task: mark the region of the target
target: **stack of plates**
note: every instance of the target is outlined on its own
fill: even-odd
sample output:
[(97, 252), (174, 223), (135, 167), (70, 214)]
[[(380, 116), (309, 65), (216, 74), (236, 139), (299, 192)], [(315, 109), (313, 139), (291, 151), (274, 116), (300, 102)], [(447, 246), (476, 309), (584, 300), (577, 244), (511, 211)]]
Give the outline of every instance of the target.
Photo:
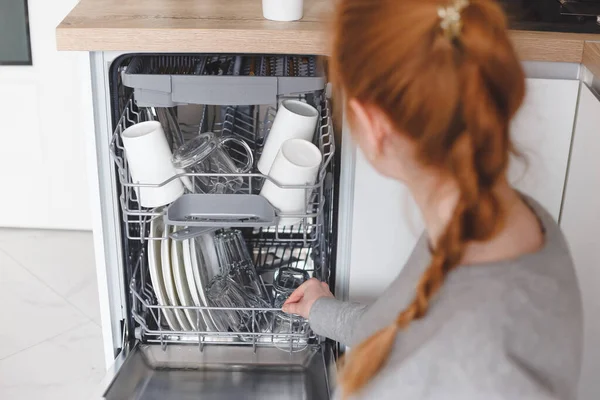
[(219, 264), (214, 245), (212, 232), (205, 234), (197, 238), (180, 241), (170, 240), (169, 235), (173, 228), (164, 225), (162, 218), (157, 218), (151, 221), (150, 229), (152, 237), (162, 237), (162, 240), (152, 240), (148, 242), (148, 261), (151, 280), (158, 302), (160, 306), (182, 306), (191, 308), (161, 308), (164, 320), (159, 316), (159, 324), (168, 326), (171, 330), (188, 332), (195, 331), (217, 331), (213, 318), (209, 310), (198, 308), (207, 306), (205, 289), (209, 282), (219, 271)]

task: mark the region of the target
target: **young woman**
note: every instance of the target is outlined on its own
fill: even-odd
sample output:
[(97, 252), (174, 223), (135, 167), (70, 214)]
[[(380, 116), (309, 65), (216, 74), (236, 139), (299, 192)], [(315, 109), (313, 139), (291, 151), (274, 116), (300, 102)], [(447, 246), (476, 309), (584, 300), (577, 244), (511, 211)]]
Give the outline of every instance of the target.
[[(539, 204), (514, 190), (507, 181), (506, 172), (512, 147), (508, 128), (524, 97), (524, 73), (508, 37), (505, 15), (492, 0), (458, 0), (450, 4), (442, 0), (338, 0), (334, 26), (333, 54), (331, 60), (333, 82), (344, 91), (355, 140), (371, 164), (382, 174), (403, 182), (410, 189), (426, 221), (426, 231), (399, 276), (373, 305), (365, 306), (337, 301), (324, 283), (313, 280), (304, 283), (287, 301), (283, 310), (307, 317), (315, 332), (349, 345), (351, 350), (339, 377), (342, 398), (363, 399), (450, 399), (465, 400), (528, 399), (575, 399), (582, 352), (582, 310), (579, 290), (568, 248), (557, 224)], [(378, 265), (364, 265), (375, 273)]]

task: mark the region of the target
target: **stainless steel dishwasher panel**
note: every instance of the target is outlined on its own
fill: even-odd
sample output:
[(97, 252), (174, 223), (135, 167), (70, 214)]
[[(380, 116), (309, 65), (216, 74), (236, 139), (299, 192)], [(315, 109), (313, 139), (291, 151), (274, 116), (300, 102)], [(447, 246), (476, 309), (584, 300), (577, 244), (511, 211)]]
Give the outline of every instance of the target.
[(206, 347), (201, 353), (196, 346), (182, 345), (170, 345), (164, 349), (158, 345), (147, 345), (139, 344), (133, 349), (112, 381), (102, 398), (109, 400), (136, 399), (143, 400), (186, 399), (258, 399), (323, 400), (331, 398), (327, 367), (333, 361), (327, 346), (310, 346), (302, 351), (293, 353), (286, 352), (273, 348), (260, 348), (255, 352), (252, 348), (240, 346), (223, 346)]

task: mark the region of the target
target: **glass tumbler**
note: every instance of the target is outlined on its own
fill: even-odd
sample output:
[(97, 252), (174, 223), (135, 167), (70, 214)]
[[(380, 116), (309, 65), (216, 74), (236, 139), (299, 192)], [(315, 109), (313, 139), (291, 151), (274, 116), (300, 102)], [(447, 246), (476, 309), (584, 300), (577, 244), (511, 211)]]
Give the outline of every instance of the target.
[(273, 279), (274, 301), (274, 308), (280, 308), (288, 297), (293, 293), (293, 291), (310, 278), (310, 276), (308, 272), (301, 269), (289, 267), (281, 267), (275, 271)]
[(207, 287), (207, 298), (208, 302), (211, 307), (223, 308), (223, 310), (216, 310), (212, 311), (214, 321), (217, 327), (220, 332), (227, 332), (229, 328), (234, 331), (240, 331), (245, 326), (248, 315), (247, 311), (238, 309), (246, 307), (246, 298), (243, 289), (239, 287), (236, 283), (226, 276), (219, 275), (214, 278)]
[[(287, 314), (281, 311), (274, 312), (273, 327), (273, 341), (276, 347), (288, 351), (299, 351), (303, 349), (307, 346), (307, 334), (309, 329), (307, 321), (301, 317), (293, 315)], [(301, 269), (289, 267), (282, 267), (277, 269), (274, 275), (273, 280), (274, 299), (273, 306), (277, 309), (281, 309), (286, 300), (293, 292), (293, 291), (310, 278), (309, 273)]]
[(270, 302), (267, 290), (261, 278), (257, 273), (240, 230), (224, 230), (217, 234), (214, 239), (221, 270), (225, 273), (246, 291), (268, 302)]
[(207, 288), (207, 298), (210, 306), (222, 309), (212, 311), (215, 322), (219, 331), (226, 332), (229, 328), (235, 332), (262, 332), (270, 326), (270, 322), (264, 311), (253, 311), (248, 308), (268, 308), (269, 304), (262, 299), (250, 293), (245, 292), (238, 284), (229, 277), (224, 275), (217, 275), (209, 284)]
[[(239, 191), (244, 183), (243, 178), (238, 174), (250, 172), (254, 161), (252, 150), (245, 141), (234, 137), (218, 137), (212, 132), (207, 132), (199, 135), (178, 148), (173, 155), (172, 162), (179, 173), (185, 173), (208, 174), (201, 176), (185, 176), (181, 178), (184, 184), (190, 192), (195, 193), (219, 194), (234, 193)], [(237, 145), (233, 158), (227, 150), (226, 146), (232, 143)], [(244, 152), (238, 150), (240, 146)]]
[[(300, 351), (307, 347), (308, 341), (308, 336), (309, 326), (307, 321), (303, 318), (299, 316), (287, 314), (281, 311), (275, 311), (273, 319), (273, 342), (276, 347), (282, 350), (289, 351)], [(274, 308), (281, 308), (289, 295), (280, 295), (275, 299)]]

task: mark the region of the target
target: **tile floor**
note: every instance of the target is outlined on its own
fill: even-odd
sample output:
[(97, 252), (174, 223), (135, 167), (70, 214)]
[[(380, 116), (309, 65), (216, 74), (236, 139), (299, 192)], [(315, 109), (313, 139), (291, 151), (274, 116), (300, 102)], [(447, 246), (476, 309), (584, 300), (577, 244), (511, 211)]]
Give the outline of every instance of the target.
[(76, 400), (87, 399), (94, 391), (104, 375), (104, 364), (92, 236), (90, 232), (45, 231), (31, 230), (0, 229), (0, 400)]

